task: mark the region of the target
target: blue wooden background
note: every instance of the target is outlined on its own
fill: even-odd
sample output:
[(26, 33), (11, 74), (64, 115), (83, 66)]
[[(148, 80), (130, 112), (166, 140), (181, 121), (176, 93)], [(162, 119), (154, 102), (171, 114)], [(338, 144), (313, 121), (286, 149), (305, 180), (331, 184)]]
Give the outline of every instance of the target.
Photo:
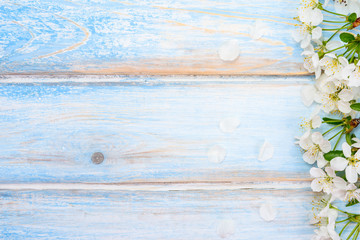
[[(20, 1), (1, 1), (0, 9), (0, 239), (239, 239), (310, 239), (314, 228), (308, 222), (314, 196), (309, 187), (309, 166), (303, 162), (300, 151), (294, 144), (294, 136), (303, 132), (299, 125), (303, 117), (307, 117), (311, 111), (301, 103), (300, 89), (313, 80), (303, 69), (299, 46), (291, 38), (298, 1), (192, 0), (156, 0), (128, 1), (106, 0), (71, 0), (49, 1), (24, 0)], [(235, 39), (239, 41), (241, 53), (235, 62), (224, 62), (218, 56), (217, 50), (224, 42)], [(273, 222), (265, 222), (259, 215), (260, 204), (271, 201), (278, 213)], [(218, 123), (229, 117), (239, 119), (241, 125), (232, 133), (222, 133)], [(208, 150), (214, 146), (222, 146), (227, 152), (223, 162), (215, 163), (208, 160)], [(274, 155), (270, 160), (262, 162), (257, 159), (261, 147), (265, 140), (274, 145)], [(256, 20), (267, 26), (268, 31), (260, 40), (253, 40), (249, 34)], [(103, 152), (105, 161), (97, 165), (92, 163), (91, 157), (94, 152)], [(230, 224), (228, 231), (221, 228), (224, 223)]]
[[(1, 59), (0, 72), (5, 73), (62, 73), (129, 74), (248, 74), (306, 74), (301, 65), (300, 50), (290, 36), (292, 27), (298, 23), (294, 19), (298, 4), (298, 0), (258, 0), (250, 2), (243, 0), (213, 1), (201, 0), (197, 1), (187, 0), (145, 0), (129, 1), (107, 0), (61, 0), (57, 1), (47, 0), (25, 0), (21, 1), (2, 1), (0, 7), (0, 53)], [(220, 45), (230, 39), (238, 39), (242, 52), (239, 59), (232, 63), (224, 63), (217, 57), (217, 51)], [(252, 40), (249, 33), (257, 20), (267, 25), (269, 30), (265, 36), (257, 41)]]

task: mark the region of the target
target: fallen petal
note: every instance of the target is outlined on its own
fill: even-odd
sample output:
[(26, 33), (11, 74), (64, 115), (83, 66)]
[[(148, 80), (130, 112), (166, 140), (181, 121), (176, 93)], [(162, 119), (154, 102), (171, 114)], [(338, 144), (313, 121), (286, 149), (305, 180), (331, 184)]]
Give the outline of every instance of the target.
[(277, 213), (276, 209), (271, 205), (273, 204), (268, 203), (264, 203), (260, 206), (260, 210), (259, 210), (261, 218), (266, 221), (270, 221), (274, 220), (277, 214)]
[(264, 161), (268, 160), (272, 158), (274, 153), (274, 148), (272, 144), (265, 140), (265, 141), (260, 150), (259, 157), (258, 155), (258, 160), (263, 161)]
[(231, 133), (235, 131), (238, 127), (240, 124), (240, 120), (236, 118), (226, 118), (222, 120), (221, 120), (219, 124), (219, 128), (220, 128), (222, 132), (227, 133)]
[(308, 86), (304, 86), (301, 90), (301, 97), (304, 105), (308, 107), (314, 102), (315, 95), (316, 89), (311, 85), (306, 85)]
[(210, 162), (217, 163), (222, 163), (225, 158), (227, 153), (225, 149), (222, 146), (216, 145), (212, 147), (211, 147), (208, 152), (208, 158)]
[(219, 56), (221, 60), (226, 61), (233, 61), (238, 58), (238, 57), (240, 54), (240, 48), (239, 44), (237, 40), (229, 40), (220, 47), (218, 51)]
[(218, 235), (222, 238), (226, 238), (229, 237), (235, 233), (235, 222), (231, 219), (224, 219), (219, 222), (217, 230)]

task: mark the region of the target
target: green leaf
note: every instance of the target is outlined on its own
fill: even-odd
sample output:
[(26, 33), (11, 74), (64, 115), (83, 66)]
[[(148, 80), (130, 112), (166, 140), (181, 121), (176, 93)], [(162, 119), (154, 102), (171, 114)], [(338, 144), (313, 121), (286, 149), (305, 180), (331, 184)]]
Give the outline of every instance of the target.
[(358, 111), (360, 111), (360, 103), (353, 103), (355, 104), (351, 104), (350, 106), (353, 110)]
[(356, 138), (356, 135), (352, 133), (353, 134), (347, 133), (346, 136), (346, 141), (350, 146), (356, 142), (351, 139)]
[(328, 124), (337, 125), (341, 124), (343, 121), (342, 119), (335, 119), (324, 117), (323, 120), (325, 122)]
[(351, 135), (352, 134), (348, 133), (346, 135), (346, 141), (351, 147), (352, 144)]
[(348, 33), (344, 32), (345, 33), (341, 33), (340, 36), (341, 41), (345, 42), (347, 43), (352, 41), (356, 39), (355, 38), (353, 34)]
[(347, 18), (347, 20), (351, 23), (355, 22), (357, 18), (357, 14), (355, 13), (350, 14)]
[(336, 171), (337, 176), (345, 180), (346, 181), (347, 181), (345, 171)]
[(341, 121), (341, 119), (336, 119), (325, 117), (321, 119), (325, 120), (323, 121)]
[(330, 161), (334, 158), (337, 157), (341, 157), (345, 158), (345, 157), (342, 151), (340, 150), (335, 150), (324, 154), (324, 156), (325, 160)]
[(348, 202), (346, 205), (346, 207), (352, 206), (359, 203), (359, 201), (355, 199), (353, 199), (353, 200)]

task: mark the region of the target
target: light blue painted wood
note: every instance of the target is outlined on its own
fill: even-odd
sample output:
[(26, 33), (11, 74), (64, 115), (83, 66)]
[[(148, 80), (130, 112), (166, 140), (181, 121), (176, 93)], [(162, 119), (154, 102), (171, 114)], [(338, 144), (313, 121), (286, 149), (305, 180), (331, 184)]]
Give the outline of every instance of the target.
[[(164, 0), (143, 0), (131, 1), (109, 0), (61, 0), (57, 1), (47, 0), (19, 0), (15, 1), (0, 1), (0, 73), (57, 73), (62, 72), (111, 74), (115, 73), (132, 74), (306, 74), (301, 66), (300, 49), (290, 36), (296, 21), (292, 19), (296, 14), (298, 0), (278, 0), (274, 1), (262, 0), (197, 1), (185, 0), (170, 1)], [(217, 55), (218, 48), (229, 39), (238, 39), (242, 51), (239, 59), (233, 63), (223, 63)], [(250, 38), (249, 33), (257, 19), (268, 26), (268, 31), (262, 39), (255, 41)]]
[[(232, 181), (236, 182), (251, 181), (298, 181), (307, 180), (309, 167), (302, 159), (300, 150), (294, 143), (294, 136), (302, 133), (299, 126), (302, 116), (307, 118), (310, 110), (303, 105), (299, 96), (302, 85), (312, 78), (292, 78), (292, 82), (286, 78), (263, 77), (223, 78), (218, 82), (211, 78), (205, 79), (158, 78), (126, 78), (110, 80), (106, 83), (74, 83), (70, 77), (67, 83), (18, 84), (14, 83), (0, 84), (0, 97), (2, 104), (0, 111), (0, 154), (0, 183), (72, 182), (173, 182)], [(227, 155), (223, 163), (211, 163), (207, 157), (207, 152), (213, 145), (222, 145), (227, 151)], [(262, 162), (257, 160), (260, 148), (266, 139), (275, 146), (275, 155), (270, 161)], [(227, 117), (237, 117), (241, 123), (238, 129), (233, 133), (223, 133), (219, 127), (219, 122)], [(94, 165), (91, 161), (91, 155), (95, 152), (102, 152), (105, 156), (104, 164)], [(59, 81), (56, 79), (40, 79), (38, 81)], [(74, 81), (85, 82), (86, 80), (73, 78)], [(2, 81), (17, 82), (15, 78)], [(279, 84), (268, 84), (272, 81)]]
[[(240, 74), (270, 74), (289, 75), (304, 74), (299, 47), (290, 37), (298, 1), (276, 0), (188, 1), (141, 0), (133, 2), (113, 0), (72, 0), (50, 1), (21, 0), (0, 2), (0, 74), (33, 73), (70, 74), (74, 77), (48, 78), (42, 76), (0, 78), (0, 239), (221, 239), (217, 229), (222, 219), (232, 219), (235, 226), (235, 233), (226, 239), (310, 239), (313, 228), (306, 223), (313, 194), (309, 190), (309, 166), (302, 161), (300, 151), (293, 143), (293, 137), (302, 133), (299, 125), (302, 117), (309, 116), (310, 110), (303, 106), (299, 97), (301, 85), (311, 82), (311, 77), (306, 77), (178, 78), (164, 77), (80, 78), (75, 74), (193, 74), (197, 75)], [(218, 48), (229, 39), (238, 39), (242, 51), (238, 60), (232, 63), (223, 63), (217, 55)], [(274, 222), (266, 223), (258, 215), (259, 205), (267, 200), (272, 201), (279, 213)], [(251, 27), (257, 19), (267, 24), (270, 30), (260, 41), (252, 41), (248, 34)], [(218, 122), (227, 117), (238, 117), (242, 123), (234, 133), (228, 134), (220, 131)], [(260, 162), (256, 159), (264, 139), (275, 145), (275, 156), (267, 162)], [(213, 145), (221, 145), (228, 151), (223, 163), (208, 162), (207, 152)], [(95, 152), (104, 152), (105, 162), (99, 165), (91, 164), (91, 155)]]
[[(294, 239), (299, 240), (307, 240), (311, 238), (313, 227), (308, 224), (308, 215), (311, 208), (312, 193), (308, 191), (290, 190), (282, 191), (276, 190), (268, 191), (246, 190), (238, 191), (186, 191), (164, 192), (121, 192), (83, 191), (42, 191), (38, 192), (26, 191), (16, 192), (10, 191), (0, 191), (1, 202), (0, 215), (0, 238), (9, 240), (52, 239), (107, 239), (135, 240), (152, 239), (156, 240), (169, 239), (177, 240), (190, 239), (202, 240), (215, 239), (224, 239), (251, 240), (255, 239), (278, 240)], [(265, 201), (271, 201), (277, 211), (277, 216), (273, 222), (264, 222), (259, 215), (259, 205)], [(234, 228), (234, 234), (223, 238), (219, 236), (218, 229), (223, 219), (232, 221)]]

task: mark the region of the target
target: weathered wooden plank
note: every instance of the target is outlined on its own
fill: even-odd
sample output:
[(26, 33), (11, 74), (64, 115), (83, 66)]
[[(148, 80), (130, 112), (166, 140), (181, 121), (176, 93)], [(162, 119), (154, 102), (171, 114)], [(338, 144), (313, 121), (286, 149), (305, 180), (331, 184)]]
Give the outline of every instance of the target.
[[(251, 82), (254, 78), (249, 77), (237, 78), (130, 78), (114, 78), (91, 83), (83, 79), (66, 79), (70, 82), (56, 83), (59, 79), (38, 79), (39, 83), (27, 84), (25, 79), (3, 79), (0, 88), (0, 153), (1, 183), (79, 182), (105, 183), (164, 182), (171, 183), (194, 182), (198, 183), (215, 182), (221, 183), (278, 182), (290, 182), (308, 181), (308, 167), (303, 161), (298, 147), (294, 145), (294, 136), (301, 133), (299, 125), (301, 116), (309, 116), (309, 110), (302, 105), (299, 94), (302, 84), (309, 82), (311, 78), (278, 78), (266, 77), (258, 78), (256, 83)], [(275, 146), (275, 155), (270, 161), (262, 162), (257, 160), (260, 148), (265, 139)], [(215, 163), (208, 160), (208, 150), (214, 146), (222, 146), (226, 151), (226, 157), (222, 163)], [(229, 117), (240, 119), (240, 124), (234, 133), (225, 133), (220, 130), (219, 123)], [(91, 157), (94, 152), (104, 153), (105, 161), (97, 165), (92, 163)]]
[[(0, 74), (23, 73), (57, 73), (94, 74), (252, 74), (279, 74), (283, 75), (306, 74), (301, 65), (300, 50), (296, 43), (291, 39), (290, 34), (296, 22), (293, 18), (296, 14), (298, 0), (255, 0), (250, 2), (244, 0), (214, 1), (203, 1), (181, 0), (174, 1), (160, 0), (139, 0), (130, 2), (117, 0), (65, 0), (53, 1), (20, 0), (16, 1), (1, 1), (0, 6)], [(230, 39), (238, 40), (241, 50), (240, 58), (231, 63), (223, 62), (218, 56), (218, 48)], [(266, 25), (267, 33), (259, 40), (252, 40), (249, 33), (257, 20)]]
[[(135, 192), (122, 191), (118, 192), (92, 191), (0, 191), (0, 238), (5, 239), (115, 239), (128, 240), (145, 239), (199, 239), (253, 239), (280, 240), (284, 239), (309, 240), (314, 228), (307, 224), (313, 193), (303, 190), (274, 190), (270, 191), (258, 190), (238, 190), (236, 191), (178, 191), (170, 192), (166, 191), (154, 192), (139, 191)], [(272, 203), (277, 212), (277, 216), (273, 222), (264, 222), (259, 215), (260, 204), (268, 201)]]

